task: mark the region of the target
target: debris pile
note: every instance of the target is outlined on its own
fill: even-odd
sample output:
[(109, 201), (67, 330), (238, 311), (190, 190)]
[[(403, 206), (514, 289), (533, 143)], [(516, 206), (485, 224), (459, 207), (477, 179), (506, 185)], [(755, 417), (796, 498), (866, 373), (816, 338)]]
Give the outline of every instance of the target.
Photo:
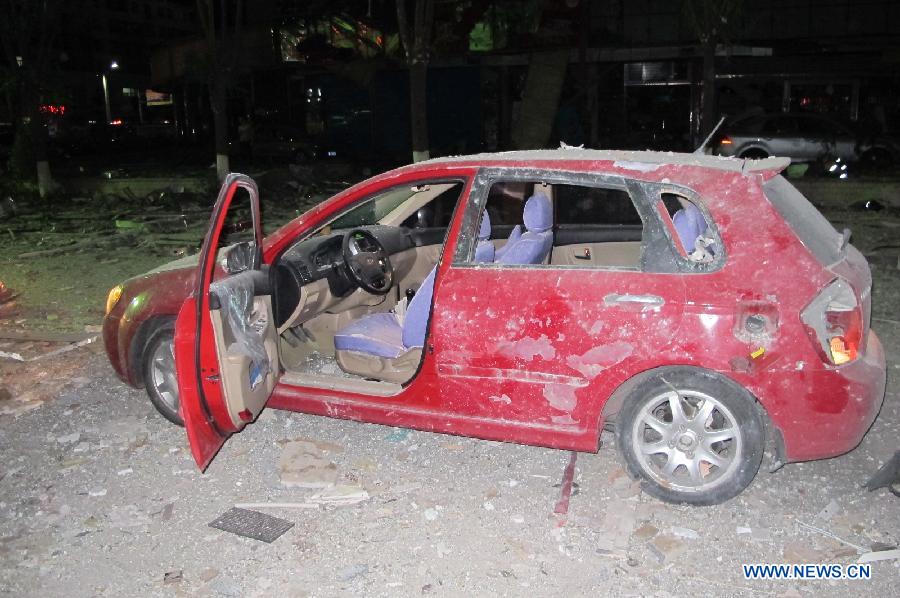
[[(327, 454), (344, 452), (342, 446), (331, 443), (306, 439), (297, 439), (284, 443), (278, 464), (281, 483), (284, 487), (314, 489), (318, 491), (307, 497), (303, 503), (290, 503), (291, 507), (310, 508), (350, 505), (365, 501), (369, 498), (368, 492), (357, 485), (340, 483), (337, 465), (328, 458)], [(289, 506), (282, 503), (268, 506)], [(247, 508), (258, 507), (264, 505), (253, 505), (249, 507), (243, 505)]]
[[(136, 194), (129, 187), (119, 188), (113, 193), (99, 191), (88, 197), (72, 197), (52, 203), (34, 202), (16, 202), (7, 197), (0, 201), (0, 229), (6, 237), (29, 250), (18, 254), (21, 259), (50, 256), (86, 250), (126, 247), (135, 247), (156, 255), (178, 257), (194, 253), (198, 250), (208, 227), (211, 207), (216, 197), (215, 185), (204, 193), (187, 190), (182, 186), (165, 185), (160, 178), (161, 188), (142, 195)], [(287, 169), (270, 170), (258, 175), (264, 225), (267, 233), (330, 196), (350, 186), (344, 171), (333, 171), (320, 166), (291, 166)], [(232, 233), (251, 228), (242, 226), (242, 220), (250, 221), (249, 210), (238, 209), (230, 226)]]
[(73, 197), (64, 205), (42, 204), (22, 204), (13, 217), (6, 219), (2, 227), (9, 239), (30, 250), (17, 254), (20, 259), (44, 257), (97, 248), (113, 248), (127, 246), (145, 247), (150, 251), (161, 255), (182, 254), (198, 247), (208, 220), (209, 207), (201, 196), (176, 189), (160, 190), (139, 198), (127, 189), (122, 195), (96, 194), (92, 197)]
[(99, 350), (96, 334), (73, 334), (42, 332), (35, 331), (24, 333), (0, 328), (0, 415), (11, 415), (16, 417), (39, 407), (65, 390), (80, 388), (91, 380), (80, 373), (91, 353)]

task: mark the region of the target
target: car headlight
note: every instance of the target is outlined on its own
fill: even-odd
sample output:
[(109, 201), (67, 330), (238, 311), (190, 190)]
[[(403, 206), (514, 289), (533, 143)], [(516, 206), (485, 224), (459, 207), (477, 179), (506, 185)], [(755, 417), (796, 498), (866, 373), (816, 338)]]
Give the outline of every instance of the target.
[(123, 292), (123, 285), (117, 285), (111, 289), (108, 294), (106, 304), (106, 309), (105, 313), (108, 315), (116, 305), (120, 299)]

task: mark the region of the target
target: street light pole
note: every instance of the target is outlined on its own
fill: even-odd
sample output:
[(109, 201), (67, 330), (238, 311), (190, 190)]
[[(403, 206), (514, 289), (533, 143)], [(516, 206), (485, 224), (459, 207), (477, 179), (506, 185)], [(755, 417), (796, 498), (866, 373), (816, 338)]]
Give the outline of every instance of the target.
[(108, 68), (101, 73), (101, 80), (104, 97), (106, 124), (110, 124), (112, 120), (109, 89), (109, 81), (107, 77), (107, 73), (118, 69), (119, 65), (116, 60), (112, 60)]
[(111, 123), (111, 111), (107, 77), (105, 72), (101, 74), (102, 87), (104, 96), (106, 123), (107, 124)]

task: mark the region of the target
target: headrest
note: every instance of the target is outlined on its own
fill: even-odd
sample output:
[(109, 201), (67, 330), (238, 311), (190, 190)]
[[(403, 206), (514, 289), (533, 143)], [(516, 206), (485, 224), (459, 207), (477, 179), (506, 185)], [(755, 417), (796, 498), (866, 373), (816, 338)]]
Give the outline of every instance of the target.
[(523, 221), (527, 230), (535, 232), (543, 232), (552, 228), (552, 209), (550, 201), (548, 197), (541, 193), (536, 193), (528, 199), (524, 207), (523, 216)]
[(478, 240), (486, 240), (490, 238), (491, 232), (491, 225), (489, 215), (486, 209), (482, 213), (482, 217), (478, 234)]

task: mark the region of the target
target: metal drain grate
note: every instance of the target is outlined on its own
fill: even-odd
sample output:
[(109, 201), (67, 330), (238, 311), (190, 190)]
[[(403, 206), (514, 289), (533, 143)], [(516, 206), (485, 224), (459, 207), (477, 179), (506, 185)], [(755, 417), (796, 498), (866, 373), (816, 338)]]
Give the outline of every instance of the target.
[(292, 522), (255, 511), (238, 508), (232, 508), (211, 522), (208, 526), (241, 536), (258, 540), (268, 543), (272, 542), (294, 526)]

